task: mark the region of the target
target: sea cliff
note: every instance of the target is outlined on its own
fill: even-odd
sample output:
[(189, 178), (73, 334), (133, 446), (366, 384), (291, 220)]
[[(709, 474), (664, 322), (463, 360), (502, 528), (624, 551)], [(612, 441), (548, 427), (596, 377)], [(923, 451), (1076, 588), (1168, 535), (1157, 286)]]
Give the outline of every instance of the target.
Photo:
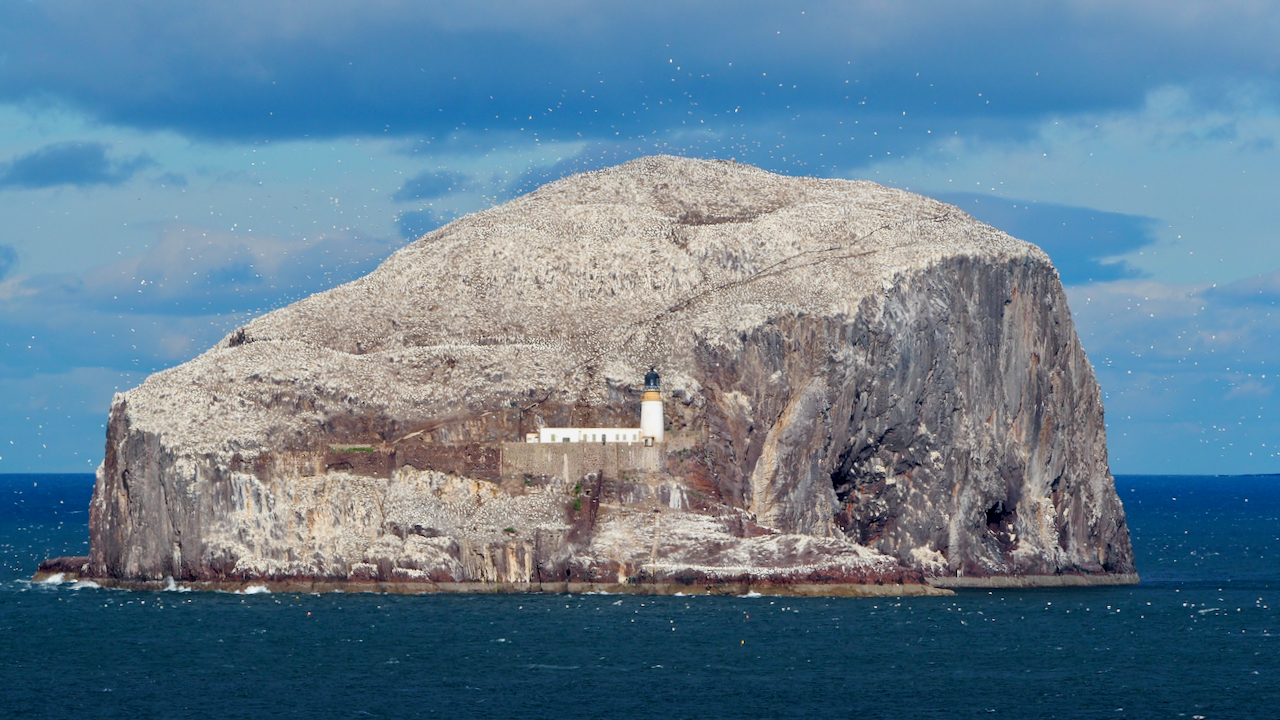
[[(1100, 390), (1076, 334), (1057, 273), (1044, 253), (937, 201), (865, 182), (785, 177), (733, 163), (654, 157), (558, 181), (504, 205), (460, 219), (399, 250), (369, 276), (261, 316), (192, 361), (154, 375), (114, 400), (91, 510), (91, 551), (84, 574), (115, 586), (166, 583), (433, 591), (513, 590), (740, 591), (848, 594), (921, 593), (951, 585), (1136, 583), (1127, 525), (1108, 467)], [(643, 375), (652, 366), (662, 373), (667, 441), (655, 446), (532, 446), (518, 442), (542, 426), (636, 427)]]

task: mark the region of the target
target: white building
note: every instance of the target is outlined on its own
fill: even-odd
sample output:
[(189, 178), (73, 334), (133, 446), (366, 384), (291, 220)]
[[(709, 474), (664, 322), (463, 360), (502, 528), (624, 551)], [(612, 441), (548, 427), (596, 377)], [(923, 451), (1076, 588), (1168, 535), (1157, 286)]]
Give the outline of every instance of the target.
[(640, 427), (622, 428), (542, 428), (536, 433), (526, 433), (526, 442), (583, 442), (606, 443), (662, 442), (664, 438), (664, 414), (658, 373), (652, 367), (645, 377), (645, 385), (641, 405)]
[(597, 443), (620, 442), (641, 442), (640, 428), (542, 428), (536, 435), (536, 442), (593, 442)]

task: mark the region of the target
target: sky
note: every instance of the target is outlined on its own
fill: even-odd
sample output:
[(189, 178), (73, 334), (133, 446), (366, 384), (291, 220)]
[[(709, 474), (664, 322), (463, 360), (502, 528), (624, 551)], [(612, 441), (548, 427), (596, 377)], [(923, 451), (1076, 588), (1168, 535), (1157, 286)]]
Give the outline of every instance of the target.
[(203, 351), (244, 320), (369, 272), (395, 249), (457, 217), (503, 202), (559, 177), (655, 153), (737, 160), (783, 174), (864, 179), (939, 198), (1047, 251), (1062, 274), (1077, 328), (1103, 389), (1113, 473), (1280, 473), (1280, 417), (1271, 412), (1280, 378), (1280, 42), (1280, 2), (1241, 0), (888, 1), (740, 2), (436, 1), (225, 0), (219, 3), (118, 0), (0, 0), (0, 472), (89, 472), (101, 462), (111, 396)]

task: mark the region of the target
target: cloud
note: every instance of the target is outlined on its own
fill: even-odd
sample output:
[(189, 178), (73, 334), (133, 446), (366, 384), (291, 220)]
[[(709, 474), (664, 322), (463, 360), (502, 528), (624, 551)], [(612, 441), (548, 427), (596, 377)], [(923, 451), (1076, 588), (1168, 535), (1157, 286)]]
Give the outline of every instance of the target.
[(69, 368), (88, 366), (130, 371), (154, 371), (187, 359), (212, 344), (238, 322), (367, 274), (403, 243), (396, 238), (362, 238), (344, 234), (290, 241), (269, 237), (244, 236), (192, 226), (176, 225), (164, 228), (159, 243), (143, 252), (79, 274), (45, 274), (7, 280), (0, 302), (0, 373), (62, 372)]
[[(531, 191), (543, 185), (575, 174), (607, 168), (653, 152), (652, 148), (643, 147), (635, 143), (595, 142), (587, 145), (571, 155), (559, 159), (549, 164), (533, 166), (510, 181), (503, 190), (503, 198), (514, 197)], [(671, 152), (673, 148), (663, 147), (664, 151)]]
[(425, 171), (406, 181), (402, 187), (392, 195), (392, 199), (397, 202), (406, 202), (433, 199), (464, 190), (469, 186), (468, 177), (462, 173), (449, 171)]
[(0, 280), (3, 280), (17, 264), (17, 254), (15, 249), (9, 245), (0, 245)]
[(145, 153), (124, 161), (108, 159), (106, 144), (94, 142), (60, 142), (47, 145), (29, 153), (14, 157), (0, 172), (0, 187), (15, 187), (34, 189), (64, 185), (86, 186), (95, 185), (117, 185), (128, 180), (139, 170), (155, 164)]
[(402, 213), (396, 218), (396, 225), (402, 238), (408, 240), (414, 240), (462, 216), (464, 212), (445, 209), (428, 209), (417, 211), (410, 211)]
[(45, 293), (49, 298), (59, 294), (67, 300), (134, 313), (185, 315), (191, 316), (275, 307), (365, 275), (402, 244), (397, 239), (356, 237), (345, 233), (311, 238), (286, 240), (268, 236), (257, 237), (186, 225), (164, 227), (160, 241), (146, 252), (127, 257), (73, 278), (45, 277)]
[(396, 222), (401, 237), (407, 239), (415, 239), (442, 226), (449, 221), (430, 210), (404, 212), (397, 217)]
[(788, 4), (657, 1), (639, 4), (484, 0), (463, 4), (383, 0), (367, 5), (318, 1), (301, 14), (294, 3), (241, 0), (178, 5), (152, 0), (93, 3), (83, 0), (0, 4), (0, 43), (7, 55), (0, 100), (58, 102), (106, 122), (149, 129), (172, 129), (190, 136), (243, 139), (371, 134), (434, 135), (493, 132), (606, 141), (650, 136), (673, 129), (709, 128), (728, 137), (760, 124), (774, 129), (820, 117), (862, 121), (859, 130), (889, 133), (932, 125), (935, 131), (991, 126), (1002, 131), (1051, 114), (1138, 107), (1151, 88), (1172, 84), (1198, 87), (1208, 103), (1220, 87), (1253, 82), (1273, 94), (1280, 49), (1273, 40), (1280, 7), (1243, 0), (1169, 7), (1146, 1), (965, 4), (819, 0), (800, 10)]
[(98, 367), (83, 367), (60, 372), (42, 372), (20, 377), (0, 376), (0, 473), (19, 472), (62, 472), (91, 473), (102, 459), (106, 423), (113, 393), (138, 385), (146, 377), (142, 373), (121, 371)]
[(186, 176), (182, 173), (164, 172), (157, 178), (157, 182), (163, 186), (170, 186), (180, 188), (187, 187), (189, 183)]
[(1184, 473), (1271, 472), (1279, 456), (1280, 418), (1267, 411), (1266, 402), (1280, 384), (1280, 308), (1262, 302), (1243, 313), (1232, 291), (1266, 286), (1275, 279), (1274, 273), (1225, 287), (1168, 284), (1142, 280), (1126, 280), (1067, 288), (1077, 330), (1104, 390), (1109, 450), (1113, 472)]
[(1122, 262), (1107, 260), (1132, 252), (1157, 241), (1155, 233), (1156, 222), (1153, 218), (1047, 203), (1038, 203), (973, 193), (934, 193), (937, 199), (956, 205), (974, 217), (1015, 237), (1034, 243), (1049, 254), (1065, 285), (1133, 278), (1139, 275), (1138, 271)]
[(1269, 151), (1275, 149), (1275, 143), (1274, 139), (1267, 137), (1261, 137), (1248, 140), (1241, 144), (1239, 152), (1244, 153), (1260, 153)]
[(1237, 307), (1274, 307), (1280, 300), (1280, 271), (1271, 272), (1245, 278), (1223, 285), (1214, 285), (1201, 292), (1205, 297), (1221, 304)]

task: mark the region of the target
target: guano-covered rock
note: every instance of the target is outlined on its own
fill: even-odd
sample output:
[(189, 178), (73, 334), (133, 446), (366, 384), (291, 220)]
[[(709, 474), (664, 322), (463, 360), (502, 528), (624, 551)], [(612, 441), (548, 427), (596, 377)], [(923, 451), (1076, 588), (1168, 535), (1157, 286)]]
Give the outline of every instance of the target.
[[(1136, 582), (1124, 513), (1108, 469), (1100, 390), (1075, 332), (1058, 275), (1043, 252), (933, 200), (865, 182), (784, 177), (734, 163), (654, 157), (560, 180), (503, 205), (459, 219), (396, 252), (370, 275), (255, 319), (189, 363), (156, 374), (114, 401), (91, 511), (90, 576), (121, 585), (178, 581), (205, 587), (249, 583), (418, 590), (615, 588), (645, 591), (752, 588), (778, 592), (923, 592), (945, 585)], [(635, 427), (644, 374), (652, 365), (662, 373), (667, 441), (656, 446), (523, 443), (541, 427)]]

